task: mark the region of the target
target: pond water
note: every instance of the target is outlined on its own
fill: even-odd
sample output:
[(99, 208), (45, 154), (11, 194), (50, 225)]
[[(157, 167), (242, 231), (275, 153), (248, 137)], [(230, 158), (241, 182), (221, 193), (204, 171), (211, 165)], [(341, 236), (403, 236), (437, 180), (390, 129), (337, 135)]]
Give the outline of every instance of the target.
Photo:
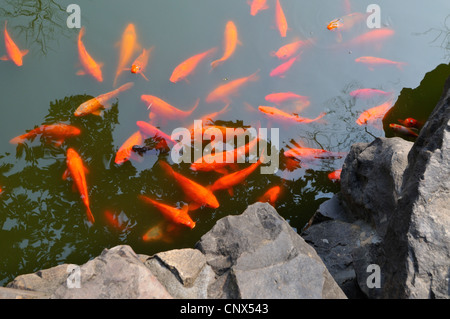
[[(440, 64), (449, 62), (448, 36), (450, 5), (449, 0), (435, 0), (432, 5), (423, 1), (378, 1), (380, 28), (369, 29), (366, 18), (376, 22), (365, 12), (372, 1), (338, 0), (280, 0), (288, 28), (285, 37), (278, 30), (276, 1), (267, 0), (267, 8), (252, 16), (250, 3), (240, 0), (218, 1), (195, 0), (135, 1), (102, 0), (77, 2), (81, 10), (81, 24), (85, 31), (82, 42), (90, 56), (101, 68), (102, 82), (90, 75), (77, 75), (83, 66), (78, 49), (79, 28), (68, 28), (67, 1), (0, 0), (0, 23), (1, 27), (0, 56), (7, 53), (4, 28), (20, 50), (28, 50), (20, 67), (11, 61), (0, 61), (0, 189), (0, 284), (5, 285), (16, 276), (65, 263), (83, 264), (106, 248), (121, 244), (130, 245), (136, 252), (150, 255), (163, 250), (191, 247), (223, 216), (241, 213), (273, 186), (282, 187), (275, 208), (298, 232), (302, 229), (319, 205), (339, 191), (339, 182), (329, 179), (328, 174), (342, 167), (345, 156), (354, 142), (371, 142), (375, 137), (387, 136), (380, 119), (358, 125), (357, 119), (365, 110), (387, 103), (392, 106), (403, 87), (416, 88), (425, 74)], [(224, 172), (191, 170), (189, 163), (175, 164), (169, 150), (152, 148), (159, 143), (151, 138), (136, 144), (148, 146), (148, 151), (140, 155), (135, 153), (123, 163), (116, 163), (116, 154), (125, 141), (139, 130), (138, 121), (151, 123), (169, 135), (177, 128), (192, 128), (195, 121), (226, 107), (226, 111), (212, 118), (216, 125), (278, 129), (279, 136), (268, 134), (272, 146), (279, 145), (279, 170), (273, 174), (261, 174), (259, 168), (233, 188), (232, 197), (225, 189), (213, 192), (220, 204), (219, 208), (203, 207), (188, 212), (196, 227), (175, 226), (155, 207), (140, 199), (138, 195), (144, 195), (170, 206), (180, 208), (191, 202), (176, 179), (165, 172), (158, 163), (165, 160), (178, 173), (206, 187), (222, 177)], [(76, 150), (88, 172), (86, 182), (90, 208), (95, 219), (93, 224), (86, 218), (86, 208), (78, 190), (73, 190), (74, 178), (63, 179), (69, 147)], [(120, 73), (114, 86), (124, 31), (131, 24), (135, 27), (136, 43), (125, 66), (130, 69), (133, 61), (146, 49), (152, 48), (144, 76), (125, 70)], [(11, 140), (37, 127), (56, 123), (70, 124), (78, 128), (82, 134), (66, 138), (60, 146), (40, 134), (15, 145)], [(135, 84), (110, 100), (111, 105), (100, 115), (75, 116), (75, 112), (82, 103), (118, 88), (129, 81)], [(186, 59), (214, 48), (185, 79), (174, 83), (169, 80), (175, 68)], [(197, 107), (187, 116), (168, 117), (158, 111), (159, 103), (143, 101), (142, 95), (154, 96), (183, 111)], [(324, 158), (286, 157), (284, 152), (300, 146), (334, 152)], [(237, 90), (216, 101), (207, 98), (215, 89), (256, 73), (251, 80), (237, 86)], [(320, 120), (302, 123), (262, 112), (258, 106), (275, 107), (298, 119), (297, 115), (310, 120), (326, 113)], [(224, 55), (226, 49), (235, 39), (224, 34), (231, 21), (239, 41), (230, 56), (213, 68), (210, 64)], [(302, 46), (292, 55), (297, 60), (281, 59), (273, 54), (283, 46), (301, 40)], [(303, 97), (294, 101), (277, 103), (265, 96), (282, 92), (291, 92)], [(367, 56), (386, 59), (391, 63), (362, 63)], [(281, 75), (278, 67), (285, 62), (293, 62)], [(360, 89), (379, 90), (367, 98)], [(329, 23), (337, 18), (337, 28), (328, 30)], [(252, 164), (242, 163), (233, 168), (241, 170)], [(148, 237), (159, 233), (161, 238), (153, 240)]]

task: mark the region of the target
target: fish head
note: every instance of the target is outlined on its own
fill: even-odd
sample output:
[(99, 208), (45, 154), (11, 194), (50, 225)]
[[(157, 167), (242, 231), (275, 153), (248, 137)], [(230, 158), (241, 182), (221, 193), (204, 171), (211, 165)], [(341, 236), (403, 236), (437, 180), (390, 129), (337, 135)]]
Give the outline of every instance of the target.
[(331, 30), (341, 27), (343, 24), (341, 20), (342, 19), (336, 19), (332, 21), (327, 25), (327, 29), (330, 30)]
[(141, 67), (137, 65), (133, 64), (131, 68), (131, 73), (134, 73), (135, 74), (140, 72), (141, 71)]

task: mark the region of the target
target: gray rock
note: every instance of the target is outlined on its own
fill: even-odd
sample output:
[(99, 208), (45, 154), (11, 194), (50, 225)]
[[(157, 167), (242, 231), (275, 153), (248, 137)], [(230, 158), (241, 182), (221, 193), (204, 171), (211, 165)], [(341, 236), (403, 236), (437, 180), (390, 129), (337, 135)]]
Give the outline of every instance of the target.
[(217, 277), (216, 281), (209, 286), (208, 293), (208, 298), (267, 298), (271, 299), (284, 298), (346, 298), (345, 294), (340, 289), (313, 248), (308, 245), (276, 211), (272, 206), (266, 203), (257, 203), (249, 206), (243, 214), (236, 216), (228, 216), (218, 221), (211, 231), (204, 235), (196, 246), (206, 257), (207, 264), (211, 266)]
[(343, 203), (352, 214), (357, 218), (363, 219), (373, 225), (382, 238), (387, 230), (388, 221), (396, 208), (401, 189), (403, 173), (407, 165), (407, 156), (413, 144), (400, 138), (394, 138), (377, 138), (371, 144), (359, 143), (353, 145), (343, 165), (341, 176), (341, 191), (343, 199)]
[(168, 299), (172, 298), (166, 290), (139, 258), (129, 246), (123, 245), (104, 250), (101, 255), (89, 261), (80, 267), (80, 283), (79, 288), (75, 287), (70, 287), (66, 284), (60, 285), (58, 289), (51, 295), (51, 299)]
[(383, 271), (385, 275), (383, 296), (387, 298), (449, 298), (450, 292), (450, 235), (450, 125), (450, 77), (446, 83), (442, 97), (421, 131), (408, 156), (408, 166), (403, 174), (402, 189), (395, 213), (390, 221), (384, 244), (385, 255)]

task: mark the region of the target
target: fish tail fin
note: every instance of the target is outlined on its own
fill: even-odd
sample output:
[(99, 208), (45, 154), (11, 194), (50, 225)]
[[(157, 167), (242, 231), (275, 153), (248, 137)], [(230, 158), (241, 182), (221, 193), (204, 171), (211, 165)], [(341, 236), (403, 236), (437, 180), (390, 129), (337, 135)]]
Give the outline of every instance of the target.
[(218, 66), (223, 62), (220, 58), (219, 60), (216, 60), (211, 63), (211, 68), (214, 69)]
[(405, 62), (398, 62), (396, 65), (396, 66), (399, 70), (403, 71), (404, 67), (408, 64)]
[(87, 217), (90, 223), (91, 222), (93, 224), (95, 223), (95, 219), (89, 206), (87, 206)]
[(140, 73), (145, 80), (148, 81), (150, 80), (145, 76), (145, 74), (141, 72), (140, 72)]
[(198, 106), (199, 104), (200, 99), (198, 98), (196, 101), (195, 105), (193, 107), (189, 112), (189, 114), (192, 114)]
[(259, 79), (259, 75), (260, 69), (258, 69), (255, 73), (251, 74), (248, 78), (249, 81), (258, 81)]
[(19, 144), (24, 142), (25, 140), (36, 136), (36, 134), (32, 133), (25, 133), (27, 134), (23, 134), (12, 139), (10, 141), (11, 144)]
[(118, 90), (118, 92), (122, 92), (127, 90), (131, 88), (132, 86), (133, 88), (134, 82), (129, 82), (124, 84), (116, 90)]
[(78, 38), (80, 41), (81, 39), (85, 34), (86, 30), (85, 32), (85, 27), (83, 26), (80, 30)]

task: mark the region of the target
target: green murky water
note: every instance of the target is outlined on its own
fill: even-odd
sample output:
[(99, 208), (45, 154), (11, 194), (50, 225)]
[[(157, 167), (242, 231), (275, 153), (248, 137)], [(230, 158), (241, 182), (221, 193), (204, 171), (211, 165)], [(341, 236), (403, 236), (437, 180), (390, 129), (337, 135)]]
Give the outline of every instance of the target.
[[(246, 1), (167, 0), (163, 1), (78, 1), (81, 11), (81, 23), (87, 29), (83, 41), (88, 51), (102, 66), (104, 81), (100, 83), (91, 77), (75, 75), (80, 66), (77, 48), (78, 30), (66, 27), (68, 1), (0, 0), (1, 55), (6, 53), (3, 29), (6, 20), (8, 32), (20, 48), (29, 50), (20, 68), (10, 61), (0, 61), (0, 189), (0, 283), (4, 285), (18, 275), (65, 263), (81, 264), (96, 256), (106, 247), (128, 243), (137, 253), (150, 254), (169, 249), (191, 247), (223, 216), (240, 213), (272, 186), (283, 185), (284, 189), (275, 207), (296, 230), (302, 228), (320, 204), (339, 190), (339, 184), (328, 179), (328, 173), (342, 166), (344, 158), (300, 161), (298, 168), (280, 156), (280, 170), (274, 175), (251, 174), (244, 185), (235, 187), (233, 198), (225, 191), (215, 192), (221, 206), (217, 209), (203, 208), (190, 213), (197, 226), (192, 230), (186, 227), (170, 232), (164, 241), (145, 242), (142, 238), (146, 231), (164, 220), (160, 212), (139, 200), (137, 195), (146, 194), (167, 204), (180, 207), (187, 201), (177, 182), (162, 171), (157, 162), (171, 159), (168, 153), (151, 150), (138, 161), (133, 159), (118, 166), (114, 161), (117, 150), (130, 135), (137, 131), (136, 121), (149, 121), (149, 111), (140, 98), (143, 94), (154, 95), (186, 111), (200, 98), (199, 106), (190, 117), (157, 124), (169, 135), (177, 127), (191, 127), (194, 120), (223, 108), (225, 103), (207, 103), (204, 98), (218, 86), (259, 71), (259, 80), (241, 87), (238, 95), (232, 97), (229, 110), (215, 120), (249, 126), (259, 122), (262, 128), (279, 128), (280, 154), (297, 145), (346, 153), (354, 142), (371, 142), (375, 136), (386, 136), (382, 126), (358, 125), (355, 121), (362, 112), (386, 101), (385, 95), (366, 99), (351, 97), (350, 92), (364, 87), (391, 92), (395, 100), (403, 88), (417, 88), (425, 73), (449, 61), (448, 35), (450, 4), (447, 0), (437, 0), (431, 5), (422, 1), (378, 1), (381, 11), (381, 27), (393, 30), (394, 35), (357, 44), (351, 40), (370, 31), (364, 21), (347, 30), (338, 32), (327, 30), (328, 22), (353, 12), (365, 12), (371, 1), (281, 1), (289, 27), (286, 37), (281, 37), (275, 26), (275, 1), (268, 0), (269, 8), (252, 17)], [(135, 86), (118, 96), (103, 116), (75, 117), (74, 112), (80, 104), (93, 97), (111, 91), (119, 57), (117, 44), (129, 22), (136, 26), (138, 41), (143, 48), (154, 46), (146, 73), (150, 81), (125, 71), (119, 77), (120, 84), (132, 81)], [(323, 121), (306, 124), (273, 121), (257, 110), (258, 105), (275, 106), (265, 100), (266, 94), (289, 91), (308, 97), (310, 106), (294, 110), (304, 117), (313, 118), (323, 112), (327, 113)], [(91, 209), (97, 221), (89, 225), (79, 193), (72, 190), (72, 180), (63, 181), (62, 176), (66, 168), (66, 151), (70, 147), (78, 151), (89, 170), (87, 179)], [(10, 143), (11, 139), (41, 125), (62, 122), (76, 126), (83, 132), (79, 136), (68, 139), (59, 148), (39, 137), (18, 146)], [(302, 49), (300, 57), (282, 78), (270, 76), (270, 72), (283, 62), (270, 53), (295, 40), (313, 39), (313, 44)], [(172, 83), (168, 80), (174, 68), (185, 59), (216, 46), (216, 54), (200, 63), (187, 82)], [(230, 59), (212, 71), (209, 63), (222, 55), (225, 24), (231, 20), (236, 25), (240, 42)], [(172, 166), (175, 170), (203, 185), (209, 185), (222, 175), (214, 172), (193, 172), (186, 163)], [(406, 63), (401, 69), (389, 65), (370, 68), (354, 61), (360, 56), (374, 56)], [(119, 219), (122, 227), (112, 226), (104, 212), (110, 212)], [(417, 115), (418, 105), (405, 110)], [(290, 105), (279, 108), (293, 112)]]

